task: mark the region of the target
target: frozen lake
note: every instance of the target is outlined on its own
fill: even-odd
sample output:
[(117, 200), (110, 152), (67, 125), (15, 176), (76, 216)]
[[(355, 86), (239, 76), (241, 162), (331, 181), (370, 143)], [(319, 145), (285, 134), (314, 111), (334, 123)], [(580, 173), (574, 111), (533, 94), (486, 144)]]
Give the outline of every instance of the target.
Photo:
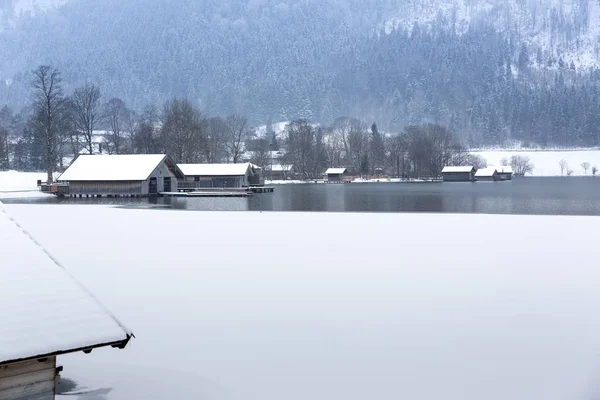
[(160, 207), (191, 210), (218, 211), (318, 211), (343, 212), (418, 212), (558, 215), (600, 215), (600, 178), (587, 177), (528, 177), (506, 182), (449, 183), (374, 183), (275, 185), (275, 193), (256, 195), (250, 198), (198, 198), (176, 199), (57, 199), (53, 197), (38, 199), (6, 199), (5, 203), (115, 204), (139, 207)]
[[(65, 376), (96, 392), (90, 396), (64, 396), (72, 400), (128, 400), (196, 399), (213, 400), (397, 399), (504, 400), (508, 399), (595, 400), (600, 393), (600, 334), (597, 242), (600, 217), (381, 213), (311, 213), (167, 212), (96, 206), (5, 205), (9, 213), (137, 335), (125, 350), (105, 349), (59, 357)], [(318, 190), (354, 190), (340, 186)]]

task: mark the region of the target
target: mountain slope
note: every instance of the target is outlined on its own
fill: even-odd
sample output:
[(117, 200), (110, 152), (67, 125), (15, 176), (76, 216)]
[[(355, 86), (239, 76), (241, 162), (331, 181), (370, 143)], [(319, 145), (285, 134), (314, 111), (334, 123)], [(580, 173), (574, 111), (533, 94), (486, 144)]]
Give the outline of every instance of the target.
[(46, 0), (51, 7), (21, 13), (5, 24), (0, 39), (0, 102), (16, 108), (29, 104), (30, 71), (42, 62), (61, 69), (68, 92), (86, 81), (100, 85), (105, 98), (118, 96), (138, 110), (147, 104), (159, 105), (172, 97), (187, 97), (209, 115), (223, 115), (235, 112), (247, 115), (253, 123), (301, 118), (327, 123), (342, 115), (377, 121), (383, 128), (397, 130), (410, 123), (435, 122), (446, 124), (472, 143), (491, 143), (511, 139), (596, 144), (598, 79), (599, 0), (325, 0), (179, 0)]
[(546, 58), (553, 57), (557, 60), (562, 56), (567, 62), (573, 61), (578, 68), (597, 67), (600, 63), (600, 1), (594, 0), (441, 0), (434, 1), (408, 0), (404, 7), (384, 22), (381, 27), (388, 33), (395, 29), (411, 29), (417, 24), (423, 27), (437, 27), (443, 25), (459, 34), (466, 32), (473, 25), (484, 25), (489, 26), (515, 40), (529, 45), (535, 50), (539, 49)]

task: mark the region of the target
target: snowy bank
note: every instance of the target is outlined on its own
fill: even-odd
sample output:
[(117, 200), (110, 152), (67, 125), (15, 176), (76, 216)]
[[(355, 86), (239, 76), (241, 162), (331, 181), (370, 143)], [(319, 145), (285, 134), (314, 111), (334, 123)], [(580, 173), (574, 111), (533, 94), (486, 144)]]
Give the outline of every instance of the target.
[(0, 199), (5, 198), (22, 198), (41, 197), (52, 196), (48, 194), (40, 193), (36, 183), (39, 180), (46, 181), (46, 173), (42, 172), (23, 172), (10, 170), (12, 171), (0, 171)]
[[(561, 169), (559, 163), (563, 159), (568, 163), (568, 167), (573, 171), (573, 176), (582, 176), (586, 174), (581, 164), (585, 162), (590, 163), (590, 167), (587, 172), (587, 175), (592, 175), (591, 167), (595, 165), (600, 169), (600, 150), (582, 150), (560, 151), (519, 151), (497, 150), (479, 151), (471, 153), (481, 156), (487, 160), (488, 166), (498, 166), (503, 158), (510, 159), (511, 156), (516, 155), (529, 157), (534, 165), (532, 176), (561, 176)], [(566, 176), (566, 169), (564, 173)]]
[(91, 291), (135, 330), (137, 339), (124, 351), (94, 351), (93, 358), (82, 353), (60, 358), (64, 376), (92, 389), (107, 389), (106, 400), (201, 398), (209, 400), (240, 399), (450, 399), (473, 400), (538, 399), (555, 400), (591, 398), (600, 388), (597, 382), (600, 324), (595, 316), (600, 306), (596, 247), (600, 218), (487, 215), (187, 212), (135, 210), (97, 206), (6, 205), (7, 209)]

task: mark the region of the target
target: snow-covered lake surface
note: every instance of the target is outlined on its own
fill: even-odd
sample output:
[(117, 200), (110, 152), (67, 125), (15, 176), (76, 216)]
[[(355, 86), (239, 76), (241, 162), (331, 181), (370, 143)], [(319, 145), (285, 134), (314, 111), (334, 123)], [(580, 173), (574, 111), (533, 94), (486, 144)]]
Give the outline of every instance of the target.
[(420, 399), (503, 400), (510, 399), (589, 400), (600, 395), (600, 332), (597, 249), (599, 217), (582, 217), (403, 214), (169, 212), (91, 206), (7, 205), (6, 209), (137, 335), (125, 350), (106, 349), (60, 357), (65, 377), (75, 379), (80, 386), (100, 390), (93, 400), (178, 399), (328, 399)]
[[(489, 166), (495, 166), (500, 165), (502, 158), (510, 159), (511, 156), (516, 155), (525, 156), (530, 158), (534, 166), (531, 176), (561, 176), (561, 169), (559, 164), (561, 160), (566, 160), (569, 169), (573, 171), (572, 176), (588, 176), (592, 175), (591, 167), (596, 166), (600, 168), (600, 150), (546, 151), (521, 151), (499, 150), (472, 152), (486, 159)], [(588, 162), (590, 167), (586, 172), (582, 166), (583, 162)], [(562, 174), (567, 175), (566, 168)]]

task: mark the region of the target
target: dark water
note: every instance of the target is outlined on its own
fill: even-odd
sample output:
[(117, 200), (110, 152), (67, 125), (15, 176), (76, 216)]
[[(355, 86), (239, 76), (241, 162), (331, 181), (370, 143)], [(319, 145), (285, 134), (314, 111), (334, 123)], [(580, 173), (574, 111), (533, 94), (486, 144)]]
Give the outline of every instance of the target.
[(271, 211), (318, 211), (341, 212), (434, 212), (555, 215), (600, 215), (600, 178), (569, 177), (565, 178), (522, 178), (507, 182), (447, 183), (376, 183), (276, 185), (273, 194), (258, 194), (248, 198), (170, 198), (148, 199), (73, 199), (69, 198), (17, 199), (5, 199), (4, 203), (112, 204), (130, 207), (196, 210)]

